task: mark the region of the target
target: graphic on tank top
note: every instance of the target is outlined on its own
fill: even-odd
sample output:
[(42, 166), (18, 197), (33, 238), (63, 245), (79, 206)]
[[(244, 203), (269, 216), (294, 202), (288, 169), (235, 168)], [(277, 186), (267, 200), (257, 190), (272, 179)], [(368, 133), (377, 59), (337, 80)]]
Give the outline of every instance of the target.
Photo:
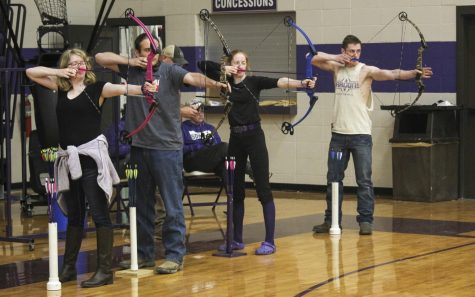
[(336, 82), (335, 85), (335, 91), (336, 95), (350, 96), (353, 94), (352, 91), (360, 88), (358, 80), (351, 80), (350, 76)]

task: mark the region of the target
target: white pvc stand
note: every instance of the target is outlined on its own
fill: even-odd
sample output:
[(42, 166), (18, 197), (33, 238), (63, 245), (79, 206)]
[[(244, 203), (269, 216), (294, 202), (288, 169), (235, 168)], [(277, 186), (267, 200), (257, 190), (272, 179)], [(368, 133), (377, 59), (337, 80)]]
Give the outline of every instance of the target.
[(131, 296), (134, 297), (139, 297), (139, 279), (137, 278), (131, 278)]
[(47, 291), (47, 297), (61, 297), (62, 295), (62, 291), (60, 290), (56, 291)]
[(131, 265), (130, 270), (133, 271), (138, 271), (138, 265), (137, 244), (137, 235), (136, 214), (136, 207), (129, 207), (129, 213), (130, 221), (129, 219), (130, 229), (131, 253)]
[(331, 227), (329, 231), (330, 236), (331, 235), (339, 235), (341, 234), (341, 230), (339, 224), (339, 183), (337, 182), (332, 182), (332, 218)]
[(47, 291), (56, 291), (61, 290), (61, 283), (58, 276), (58, 246), (57, 225), (56, 221), (48, 224), (48, 232), (49, 254), (49, 279), (47, 285)]
[(137, 242), (137, 234), (136, 207), (131, 206), (129, 209), (129, 219), (130, 233), (131, 255), (130, 262), (131, 260), (131, 265), (130, 269), (117, 271), (115, 274), (117, 276), (130, 276), (143, 277), (151, 275), (154, 273), (153, 270), (147, 269), (139, 269), (138, 266)]
[(339, 247), (341, 235), (335, 235), (330, 237), (330, 238), (332, 245), (332, 272), (334, 280), (333, 282), (335, 287), (338, 288), (340, 287), (340, 273), (339, 268), (340, 264), (339, 262), (340, 256)]

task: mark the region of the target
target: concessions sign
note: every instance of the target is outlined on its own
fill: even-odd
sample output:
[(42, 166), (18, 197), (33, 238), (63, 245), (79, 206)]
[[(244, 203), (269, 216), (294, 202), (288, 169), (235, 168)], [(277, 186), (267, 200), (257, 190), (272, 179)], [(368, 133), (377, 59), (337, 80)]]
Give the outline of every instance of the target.
[(275, 11), (277, 7), (277, 0), (212, 0), (212, 6), (213, 12), (229, 12), (258, 11)]

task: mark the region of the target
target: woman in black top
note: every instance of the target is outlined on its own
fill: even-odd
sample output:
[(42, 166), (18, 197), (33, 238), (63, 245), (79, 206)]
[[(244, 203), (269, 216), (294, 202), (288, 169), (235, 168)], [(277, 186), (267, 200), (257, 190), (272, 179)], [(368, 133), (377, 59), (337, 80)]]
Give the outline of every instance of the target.
[[(228, 115), (231, 132), (230, 136), (228, 154), (236, 158), (236, 164), (234, 184), (233, 218), (234, 230), (234, 240), (231, 248), (238, 250), (244, 248), (243, 237), (244, 202), (245, 194), (245, 177), (246, 161), (248, 157), (253, 171), (257, 194), (263, 208), (264, 221), (266, 230), (265, 239), (254, 253), (258, 255), (266, 255), (274, 253), (276, 249), (274, 241), (275, 217), (275, 207), (269, 181), (269, 161), (264, 132), (260, 124), (261, 119), (259, 115), (259, 99), (261, 90), (275, 88), (298, 88), (305, 87), (314, 88), (315, 80), (308, 79), (298, 80), (287, 78), (271, 78), (259, 76), (250, 76), (246, 74), (249, 69), (248, 55), (243, 50), (234, 50), (227, 62), (226, 73), (231, 75), (230, 84), (231, 88), (230, 99), (232, 106)], [(211, 68), (212, 78), (216, 78), (220, 67), (217, 63), (206, 62), (199, 65), (202, 70)], [(222, 245), (218, 249), (225, 250), (226, 246)]]
[[(92, 142), (100, 137), (101, 109), (105, 99), (127, 93), (134, 94), (142, 94), (142, 87), (133, 85), (128, 86), (96, 81), (95, 74), (91, 71), (92, 65), (85, 52), (79, 49), (71, 49), (65, 51), (60, 58), (58, 69), (43, 67), (35, 67), (27, 69), (26, 74), (33, 81), (47, 88), (58, 91), (58, 101), (56, 109), (59, 131), (59, 140), (61, 148), (65, 149), (69, 146), (77, 147)], [(95, 287), (113, 283), (113, 275), (111, 269), (113, 239), (112, 224), (109, 216), (107, 196), (98, 183), (98, 163), (89, 155), (79, 154), (82, 177), (73, 181), (69, 175), (70, 189), (64, 195), (68, 217), (65, 252), (62, 270), (59, 277), (60, 282), (76, 280), (76, 262), (82, 240), (87, 201), (96, 227), (98, 263), (96, 273), (88, 280), (82, 282), (81, 287)], [(99, 154), (102, 165), (109, 158), (108, 154), (103, 155), (97, 150), (93, 149), (91, 154)], [(146, 84), (144, 87), (149, 91), (155, 90), (155, 85)]]

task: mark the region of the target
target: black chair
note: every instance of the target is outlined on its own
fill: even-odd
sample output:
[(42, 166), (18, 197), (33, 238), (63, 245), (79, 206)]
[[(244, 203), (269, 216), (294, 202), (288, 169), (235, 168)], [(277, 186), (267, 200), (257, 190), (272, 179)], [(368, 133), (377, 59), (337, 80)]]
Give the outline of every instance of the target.
[(123, 198), (122, 194), (122, 190), (128, 187), (128, 179), (121, 179), (119, 184), (113, 186), (113, 193), (109, 207), (109, 213), (116, 213), (116, 225), (125, 225), (122, 219), (122, 214), (125, 213), (128, 221), (129, 217), (128, 206), (125, 202), (128, 202), (128, 196)]
[(109, 207), (109, 213), (116, 213), (116, 225), (121, 226), (125, 226), (125, 225), (122, 219), (122, 214), (125, 213), (128, 222), (129, 218), (129, 207), (128, 209), (129, 193), (124, 198), (122, 195), (122, 190), (125, 189), (129, 190), (128, 180), (125, 176), (125, 166), (129, 160), (129, 156), (121, 159), (115, 160), (113, 157), (113, 161), (117, 161), (113, 164), (119, 168), (116, 168), (120, 178), (120, 183), (113, 186), (113, 193)]
[[(216, 205), (226, 205), (226, 202), (218, 202), (222, 192), (224, 188), (224, 182), (221, 176), (216, 175), (213, 173), (209, 173), (198, 171), (189, 172), (183, 171), (183, 177), (184, 189), (182, 197), (183, 201), (186, 195), (188, 202), (182, 205), (190, 207), (191, 215), (194, 216), (194, 211), (193, 207), (208, 206), (212, 206), (212, 211), (214, 212)], [(209, 195), (214, 194), (217, 196), (213, 202), (192, 202), (191, 197), (193, 195)], [(190, 186), (200, 186), (198, 187), (206, 186), (207, 188), (216, 186), (217, 190), (199, 191), (190, 191)]]

